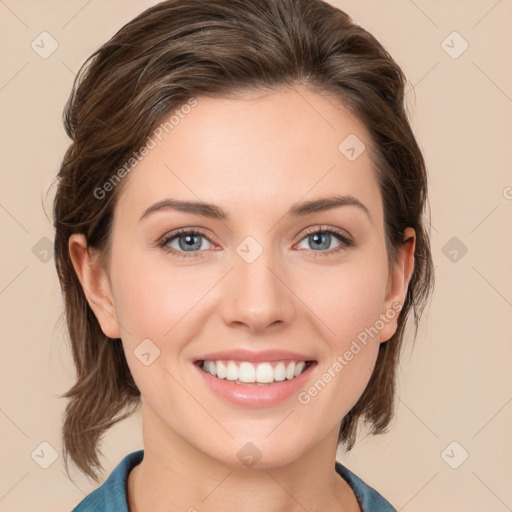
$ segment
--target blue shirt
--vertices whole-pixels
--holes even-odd
[[[144,454],[144,449],[128,454],[115,468],[102,485],[88,495],[74,508],[71,512],[129,512],[126,495],[126,483],[128,475],[132,468],[141,462]],[[375,490],[336,460],[335,469],[352,488],[363,512],[396,512],[395,508]]]

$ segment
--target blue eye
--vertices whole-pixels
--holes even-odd
[[[308,243],[309,241],[309,247],[305,248],[313,248],[313,252],[318,252],[318,248],[322,252],[326,252],[325,249],[328,249],[331,244],[333,237],[339,242],[338,246],[328,251],[330,253],[344,249],[352,245],[352,241],[348,237],[337,231],[331,229],[321,230],[316,230],[306,235],[303,239]]]
[[[213,244],[202,231],[184,228],[164,236],[158,244],[162,249],[179,257],[203,256],[204,251],[203,240],[207,240],[209,244]],[[342,232],[334,229],[321,229],[315,228],[309,231],[301,240],[309,242],[309,247],[305,248],[310,250],[317,256],[336,253],[354,245],[354,242]],[[340,243],[337,247],[329,249],[333,237]],[[177,248],[170,245],[176,241],[178,244]]]
[[[183,229],[165,236],[158,245],[163,248],[166,252],[177,253],[182,257],[197,256],[196,252],[202,247],[202,239],[206,239],[210,243],[206,236],[201,231],[187,229]],[[172,247],[171,248],[170,243],[176,240],[178,243],[178,248]]]

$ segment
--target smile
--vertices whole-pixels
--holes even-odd
[[[246,361],[238,362],[217,360],[219,361],[199,361],[199,366],[207,373],[219,379],[224,379],[239,384],[250,384],[252,383],[264,385],[290,380],[300,376],[314,361],[285,361],[263,362],[256,364]]]
[[[315,374],[314,370],[318,363],[312,360],[305,361],[285,360],[269,362],[265,361],[252,363],[247,361],[219,360],[203,360],[195,361],[194,366],[197,370],[200,380],[206,384],[206,388],[222,401],[244,408],[260,408],[276,406],[291,399],[296,400],[299,392],[309,385]]]

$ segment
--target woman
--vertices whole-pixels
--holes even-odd
[[[378,41],[339,10],[319,0],[217,0],[211,1],[169,0],[152,7],[130,22],[90,57],[78,75],[65,112],[65,127],[72,140],[61,167],[54,206],[56,265],[63,292],[78,382],[69,390],[63,428],[64,451],[83,472],[99,482],[98,440],[112,425],[142,406],[144,449],[127,455],[104,483],[77,506],[75,511],[252,510],[394,511],[390,502],[335,459],[338,445],[353,448],[360,419],[376,434],[384,431],[394,414],[395,377],[407,316],[412,309],[416,327],[434,282],[429,237],[423,217],[427,198],[427,178],[424,161],[404,111],[404,74]]]

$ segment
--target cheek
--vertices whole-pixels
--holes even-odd
[[[342,349],[362,332],[375,324],[380,315],[385,297],[387,278],[387,269],[385,261],[379,257],[373,257],[365,260],[361,258],[360,262],[343,265],[329,273],[318,274],[315,279],[314,286],[308,286],[303,291],[309,298],[308,303],[324,325],[323,331],[337,349]]]
[[[161,339],[178,324],[197,303],[206,290],[206,286],[200,278],[191,279],[194,270],[176,267],[165,263],[165,256],[157,255],[157,260],[133,251],[130,257],[113,259],[112,271],[113,287],[115,294],[116,311],[118,315],[118,319],[130,334],[127,336]]]
[[[128,364],[135,380],[142,393],[148,397],[155,393],[164,393],[170,376],[163,369],[173,372],[191,357],[188,353],[193,340],[200,337],[205,322],[200,322],[204,315],[204,309],[208,303],[208,293],[219,280],[219,276],[214,274],[211,269],[201,272],[199,265],[193,268],[180,267],[165,261],[165,257],[150,261],[142,256],[138,258],[135,255],[120,262],[113,273],[117,317],[122,326],[122,340]],[[158,355],[157,364],[147,367],[143,365],[137,356],[146,352],[146,345]],[[148,338],[157,348],[151,344],[141,345]]]
[[[316,416],[324,418],[331,427],[338,424],[358,400],[366,387],[374,369],[380,345],[376,325],[381,311],[386,283],[378,269],[366,269],[366,272],[355,272],[338,273],[342,278],[339,283],[326,280],[323,287],[324,293],[317,292],[315,296],[316,305],[313,309],[321,312],[321,320],[325,343],[322,355],[323,364],[319,367],[316,380],[298,396],[300,404],[313,406],[309,411],[321,411]]]
[[[199,299],[206,293],[207,287],[198,279],[190,279],[191,270],[171,268],[161,262],[150,261],[133,253],[129,258],[119,259],[117,265],[112,264],[112,276],[118,320],[122,326],[122,341],[128,364],[135,381],[143,396],[152,403],[158,403],[158,397],[169,395],[168,385],[172,382],[165,368],[174,374],[177,360],[191,338],[196,335],[195,326],[190,323],[197,311]],[[139,357],[146,352],[150,353],[149,358],[155,361],[147,366]],[[152,344],[148,344],[147,339],[151,340]]]

